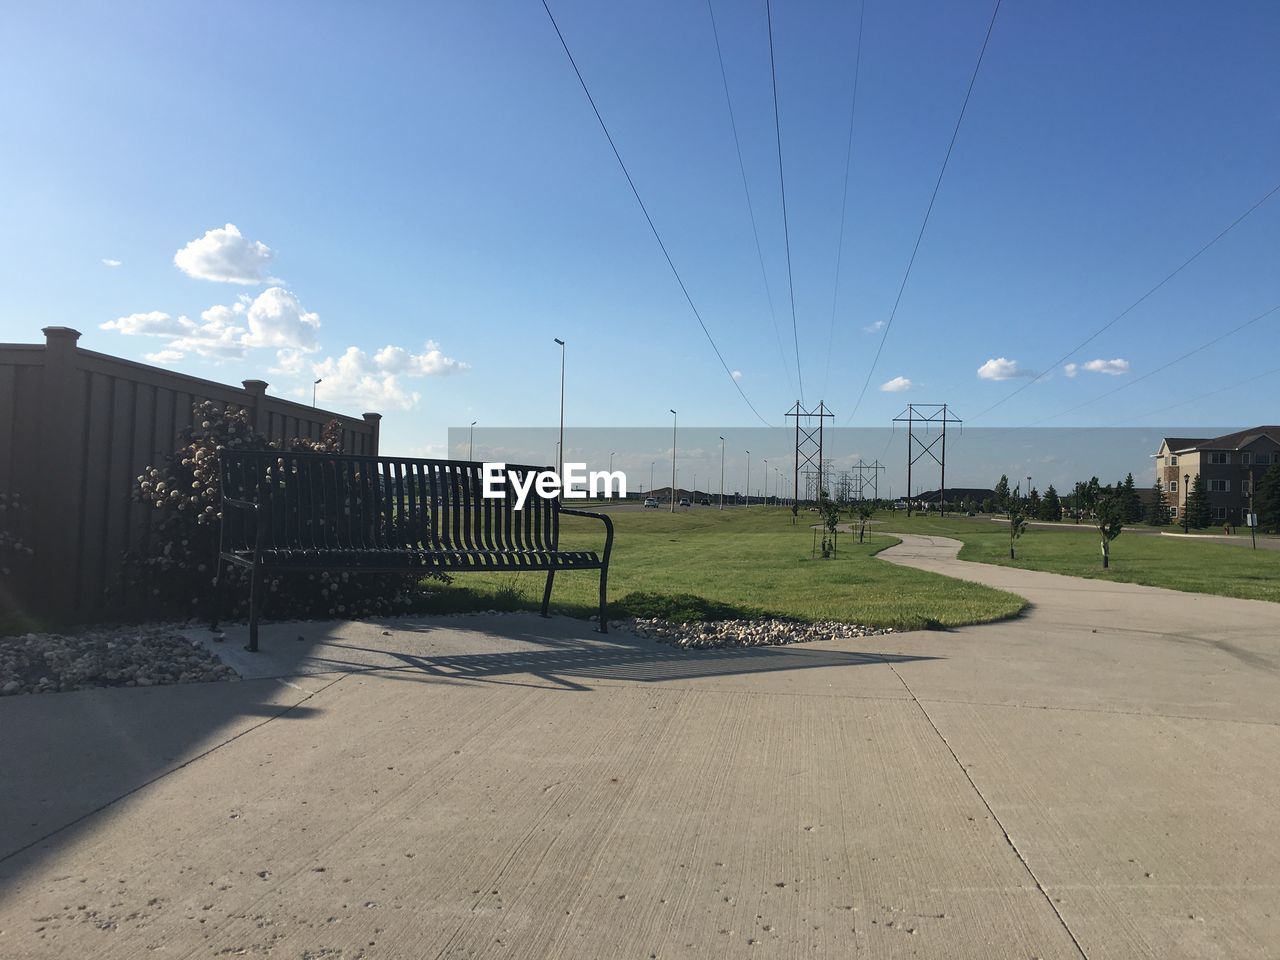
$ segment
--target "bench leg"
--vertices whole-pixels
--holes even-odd
[[[607,613],[607,566],[601,568],[599,584],[599,618],[598,631],[603,634],[608,634]]]
[[[252,569],[250,597],[249,642],[245,648],[248,652],[258,652],[258,638],[259,618],[264,588],[262,567],[260,563],[255,563]]]
[[[223,564],[220,556],[215,559],[214,578],[214,589],[212,603],[212,611],[210,621],[210,632],[217,632],[221,614],[225,583],[225,579],[222,573]]]
[[[549,570],[547,576],[541,610],[541,616],[545,618],[549,616],[549,605],[552,592],[555,570]]]

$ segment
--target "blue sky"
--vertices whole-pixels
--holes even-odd
[[[662,425],[676,406],[686,424],[747,426],[755,422],[702,336],[610,152],[539,2],[417,4],[20,4],[7,12],[0,92],[8,148],[1,152],[0,339],[30,343],[48,323],[78,327],[84,346],[230,382],[261,376],[283,395],[310,398],[310,380],[322,374],[321,404],[345,411],[383,410],[388,452],[443,453],[449,425],[548,426],[558,418],[558,336],[568,341],[569,423],[579,426]],[[854,425],[883,427],[908,402],[947,402],[977,426],[1025,425],[1110,390],[1280,302],[1280,194],[1079,355],[1075,377],[1049,364],[1132,302],[1280,182],[1280,7],[1272,3],[1007,3],[1002,10],[898,315]],[[826,370],[858,4],[777,3],[774,24],[804,398],[825,400],[846,422],[888,317],[992,11],[989,3],[867,3],[844,252],[828,383]],[[780,355],[753,242],[705,3],[621,4],[559,0],[551,5],[667,246],[743,390],[773,424],[796,401],[764,3],[718,1],[715,10],[786,361]],[[1275,423],[1280,373],[1164,413],[1164,407],[1265,373],[1276,361],[1280,312],[1184,364],[1054,422],[1053,426]],[[977,414],[1027,381],[981,379],[982,366],[990,372],[1047,374],[986,418]],[[912,383],[899,393],[879,389],[897,377]]]

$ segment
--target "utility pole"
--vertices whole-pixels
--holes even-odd
[[[834,419],[834,414],[821,402],[814,408],[805,409],[798,400],[784,416],[795,419],[795,451],[793,481],[795,496],[793,503],[793,517],[799,498],[799,481],[802,468],[817,468],[815,500],[820,504],[824,496],[824,428],[826,419]]]
[[[722,457],[720,481],[720,487],[719,508],[722,512],[724,508],[724,482],[725,460],[725,438],[721,435],[719,438],[721,442],[722,450]]]

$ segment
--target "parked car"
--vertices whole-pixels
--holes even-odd
[[[699,500],[699,504],[703,506],[710,506],[711,504],[709,498],[703,498]]]
[[[644,499],[643,508],[652,508],[656,509],[659,508],[659,503],[657,499],[653,497],[648,497]]]
[[[690,507],[691,505],[689,498],[685,497],[686,498],[680,498],[678,505],[681,507]]]

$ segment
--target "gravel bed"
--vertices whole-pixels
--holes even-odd
[[[0,637],[0,695],[6,696],[24,693],[45,693],[104,687],[130,687],[240,679],[237,674],[203,647],[185,638],[179,625],[148,625],[91,629],[72,635],[50,633]]]
[[[777,618],[676,623],[655,618],[636,618],[625,624],[637,635],[684,648],[713,648],[779,645],[825,640],[858,638],[893,633],[891,628],[877,628],[835,621],[802,622]]]

